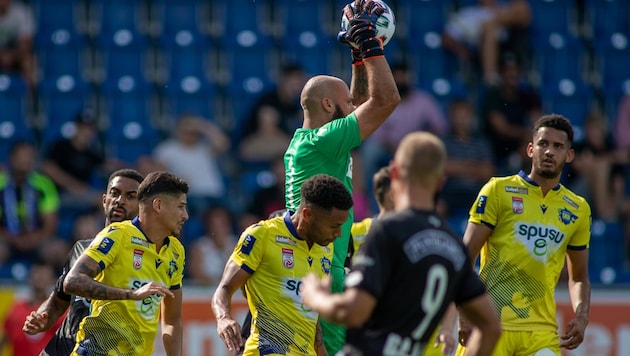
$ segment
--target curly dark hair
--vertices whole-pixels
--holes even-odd
[[[302,201],[307,205],[313,205],[328,210],[335,208],[342,210],[348,210],[352,208],[353,202],[351,194],[341,181],[329,175],[323,174],[318,174],[308,179],[302,184],[300,192]]]
[[[138,191],[138,198],[140,202],[145,202],[160,194],[172,195],[187,194],[189,189],[188,183],[184,180],[169,172],[165,171],[156,171],[148,174],[139,186]]]
[[[114,172],[109,176],[107,186],[109,187],[110,186],[112,181],[117,177],[122,177],[131,179],[136,181],[141,184],[144,179],[144,177],[142,174],[137,171],[133,169],[125,168],[126,169],[121,169]]]
[[[563,131],[567,134],[568,140],[571,145],[573,144],[574,132],[570,120],[563,116],[559,114],[549,114],[541,117],[537,120],[534,126],[533,131],[534,136],[540,128],[546,127],[553,128],[558,130]]]

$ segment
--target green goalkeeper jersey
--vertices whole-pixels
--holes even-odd
[[[349,191],[352,192],[352,164],[351,151],[360,145],[361,141],[358,124],[355,114],[352,113],[346,117],[334,120],[317,129],[309,129],[301,128],[296,130],[284,157],[286,178],[285,188],[286,196],[286,207],[292,211],[296,210],[300,202],[300,189],[303,182],[316,174],[328,174],[341,180]],[[347,253],[351,226],[354,219],[352,209],[348,221],[342,226],[342,236],[333,242],[333,251],[334,255],[332,263],[333,290],[338,292],[343,288],[344,264]]]

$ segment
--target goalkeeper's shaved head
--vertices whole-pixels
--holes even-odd
[[[345,82],[339,78],[333,76],[323,75],[318,75],[308,80],[301,93],[301,106],[306,111],[315,111],[320,110],[322,104],[321,101],[325,98],[330,98],[332,93],[337,89],[339,85],[346,86]]]

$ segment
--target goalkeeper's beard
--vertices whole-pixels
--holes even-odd
[[[344,115],[339,105],[337,103],[335,106],[335,112],[333,113],[333,117],[331,121],[334,120],[342,118],[343,118],[347,115]]]

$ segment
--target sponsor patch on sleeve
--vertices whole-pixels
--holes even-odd
[[[101,252],[106,255],[107,254],[108,254],[112,247],[115,241],[107,237],[106,237],[102,239],[97,248],[97,250]]]
[[[476,213],[479,214],[484,214],[487,201],[487,196],[482,195],[478,197],[478,199],[476,207]]]
[[[242,254],[243,253],[247,255],[251,255],[250,254],[256,241],[255,237],[251,235],[249,235],[245,236],[245,237],[240,250]]]

